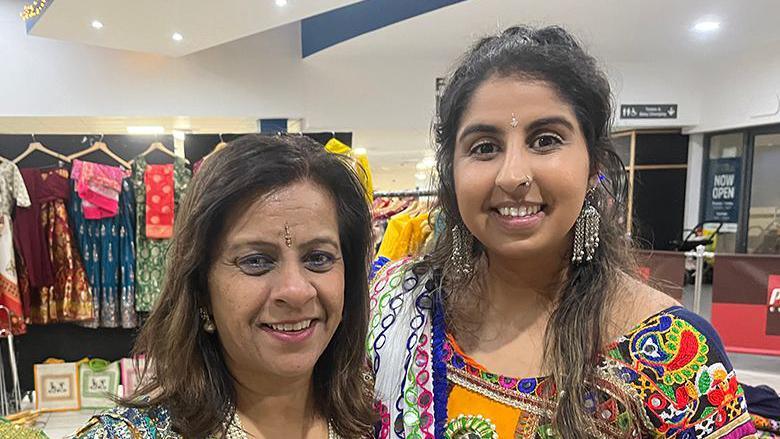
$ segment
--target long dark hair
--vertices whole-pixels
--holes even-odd
[[[321,145],[305,137],[249,135],[237,139],[207,160],[192,180],[176,217],[174,234],[168,254],[167,268],[161,296],[139,336],[133,352],[145,355],[147,363],[153,366],[151,381],[136,393],[149,398],[133,398],[122,402],[128,406],[143,408],[164,407],[169,410],[175,430],[186,437],[201,438],[214,433],[226,433],[225,422],[233,417],[236,398],[234,381],[226,367],[218,338],[204,331],[197,311],[208,299],[207,275],[214,256],[215,241],[224,233],[224,223],[231,210],[298,181],[311,181],[328,191],[334,200],[339,224],[339,235],[345,267],[345,293],[343,318],[332,339],[315,366],[313,377],[315,408],[343,437],[362,437],[370,430],[373,419],[370,388],[364,374],[366,364],[364,347],[368,324],[368,270],[371,254],[371,218],[364,191],[349,162],[343,157],[326,152]]]
[[[474,92],[481,84],[492,77],[513,77],[544,82],[554,88],[560,97],[572,107],[586,141],[592,175],[601,174],[601,183],[593,195],[594,202],[601,215],[600,246],[592,262],[569,266],[562,282],[556,304],[546,329],[544,361],[559,391],[557,408],[553,421],[561,437],[581,437],[584,431],[592,431],[592,418],[582,404],[595,376],[595,363],[603,347],[605,328],[604,318],[612,296],[622,283],[623,274],[633,272],[629,244],[619,223],[625,214],[626,180],[624,167],[610,140],[612,108],[609,82],[594,58],[587,54],[571,34],[558,26],[535,29],[527,27],[511,27],[499,35],[482,39],[467,52],[447,82],[441,97],[434,126],[437,167],[439,175],[438,202],[444,215],[446,228],[425,266],[444,267],[443,287],[448,292],[442,295],[447,315],[447,326],[457,332],[460,323],[469,319],[464,304],[479,301],[473,292],[476,282],[452,282],[453,227],[458,226],[466,230],[458,209],[453,172],[456,133]],[[471,253],[472,260],[484,263],[484,248],[475,238]]]

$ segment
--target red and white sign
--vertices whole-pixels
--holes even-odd
[[[766,335],[780,335],[780,275],[770,275],[768,278],[768,305],[767,318]]]

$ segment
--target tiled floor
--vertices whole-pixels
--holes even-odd
[[[743,383],[755,386],[765,384],[780,392],[780,358],[776,357],[741,354],[728,354],[737,372],[739,380]],[[39,426],[53,439],[63,439],[72,434],[94,414],[96,410],[84,410],[77,412],[71,412],[44,414],[39,419]],[[701,307],[703,317],[710,319],[711,295],[711,287],[705,286],[702,296]],[[691,310],[693,302],[693,287],[686,287],[683,298],[683,304]]]

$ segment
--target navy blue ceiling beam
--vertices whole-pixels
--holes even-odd
[[[304,58],[327,48],[356,37],[413,17],[466,0],[365,0],[304,19],[301,23],[302,54]]]

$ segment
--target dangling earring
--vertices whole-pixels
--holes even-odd
[[[204,331],[210,334],[214,333],[216,331],[216,327],[211,317],[208,313],[205,308],[199,308],[199,314],[203,322],[203,327]]]
[[[453,251],[450,260],[453,271],[453,281],[457,282],[461,282],[469,279],[473,273],[474,270],[471,259],[471,255],[473,244],[473,235],[469,232],[459,225],[455,225],[452,229]]]
[[[586,195],[584,204],[582,210],[575,223],[575,231],[573,245],[573,251],[572,262],[578,265],[592,260],[599,245],[599,238],[600,216],[599,212],[592,204],[590,198],[595,190],[595,186]]]

